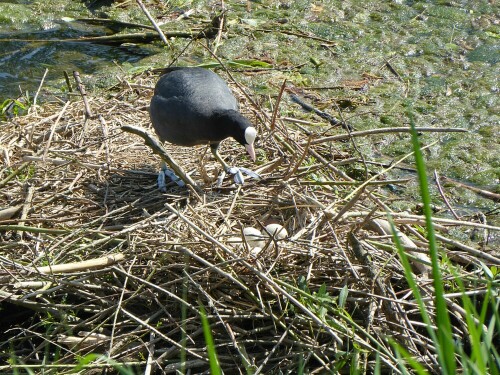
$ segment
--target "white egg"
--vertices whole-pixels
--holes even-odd
[[[229,237],[226,242],[227,243],[234,247],[234,248],[238,249],[242,248],[243,244],[243,240],[239,237]]]
[[[251,249],[257,247],[258,247],[262,248],[265,244],[264,237],[258,229],[251,227],[245,227],[243,230],[243,234],[246,241]]]
[[[275,240],[280,240],[284,239],[289,236],[286,230],[282,225],[272,223],[274,224],[268,224],[265,228],[264,235],[267,237],[272,236]]]
[[[253,257],[257,257],[262,250],[262,248],[260,247],[255,247],[250,251],[252,252],[250,252]]]

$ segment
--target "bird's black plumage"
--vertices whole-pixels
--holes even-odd
[[[209,70],[201,68],[168,68],[166,74],[162,76],[156,85],[150,108],[150,115],[153,126],[161,140],[184,146],[191,146],[206,143],[210,143],[215,152],[220,141],[231,136],[242,145],[247,145],[245,134],[246,129],[253,126],[247,119],[239,113],[237,101],[225,82],[216,74]]]

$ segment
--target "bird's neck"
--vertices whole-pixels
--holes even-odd
[[[222,137],[234,137],[238,130],[241,122],[242,115],[238,111],[234,110],[225,110],[221,111],[217,111],[212,117],[215,127],[218,131]]]

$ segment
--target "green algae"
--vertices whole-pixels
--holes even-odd
[[[493,65],[500,61],[500,45],[497,39],[496,44],[494,41],[487,43],[481,45],[476,48],[468,53],[467,54],[467,59],[472,62],[485,62]]]
[[[30,19],[30,10],[28,6],[24,4],[5,3],[0,5],[1,9],[0,16],[0,23],[4,31],[11,31],[20,30],[23,28],[23,24],[27,23]]]

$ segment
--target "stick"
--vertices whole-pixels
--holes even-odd
[[[218,47],[220,44],[220,42],[222,35],[224,24],[224,12],[222,12],[222,14],[218,17],[216,17],[212,20],[212,24],[217,18],[219,18],[218,32],[214,43],[214,49],[213,53],[216,54],[217,52]]]
[[[467,246],[459,242],[440,235],[436,233],[436,238],[441,241],[458,249],[478,258],[491,262],[492,265],[500,265],[500,258],[494,254],[487,253],[481,250],[475,249],[469,246]]]
[[[79,72],[74,70],[73,75],[77,84],[78,91],[79,91],[82,97],[84,103],[85,109],[85,115],[86,119],[90,119],[93,117],[87,98],[87,94],[84,86],[80,78],[79,73]]]
[[[158,39],[158,33],[147,32],[145,33],[137,33],[123,34],[109,35],[90,37],[59,39],[18,39],[16,38],[2,39],[2,42],[21,42],[44,43],[92,43],[108,45],[118,45],[129,42],[130,43],[141,43],[146,44]],[[200,35],[199,31],[192,33],[188,32],[172,31],[165,34],[172,38],[194,38]]]
[[[25,225],[25,219],[27,218],[28,212],[31,207],[35,190],[35,187],[33,186],[28,185],[25,201],[22,208],[21,217],[19,222],[18,225],[22,227]],[[23,232],[21,229],[18,233],[18,234],[21,239],[23,239]]]
[[[434,176],[437,188],[446,205],[456,220],[460,220],[459,216],[456,213],[452,207],[445,194],[444,190],[443,190],[439,180],[439,176],[437,171],[435,169],[434,171]]]
[[[120,127],[124,131],[135,134],[139,136],[144,139],[146,145],[152,149],[154,153],[160,156],[174,171],[187,185],[191,185],[196,191],[201,192],[201,190],[190,176],[186,174],[183,170],[178,164],[168,153],[165,149],[159,142],[159,141],[148,132],[140,128],[128,125],[124,125]]]
[[[46,144],[44,152],[41,160],[45,160],[49,151],[49,150],[52,140],[55,130],[58,124],[70,103],[70,101],[67,101],[64,105],[57,118],[51,128],[49,137]]]
[[[158,25],[147,9],[144,5],[141,0],[136,0],[137,3],[146,16],[152,24],[155,29],[164,43],[165,45],[169,46],[168,40],[166,38],[163,32]]]
[[[352,132],[349,134],[344,134],[317,139],[311,142],[311,145],[321,144],[330,141],[335,141],[348,139],[354,137],[376,134],[389,133],[400,133],[398,132],[409,133],[411,128],[407,127],[397,127],[395,128],[383,128]],[[415,129],[418,132],[468,132],[468,130],[461,128],[441,128],[423,127],[419,127]],[[305,143],[300,145],[305,145]]]
[[[444,181],[452,183],[458,186],[463,188],[468,189],[482,196],[495,201],[497,202],[500,201],[500,194],[495,193],[487,190],[481,189],[459,182],[448,177],[443,176],[441,177]]]
[[[36,115],[37,111],[36,106],[37,102],[37,99],[40,91],[43,85],[45,79],[48,72],[48,69],[46,68],[39,86],[37,91],[34,97],[33,102],[33,108]]]
[[[23,206],[24,205],[15,205],[17,206],[10,207],[3,209],[0,210],[0,221],[3,220],[7,220],[13,217]]]
[[[87,23],[93,25],[102,25],[110,27],[119,27],[124,29],[127,28],[137,28],[142,29],[155,30],[156,29],[152,26],[127,22],[103,18],[79,18],[74,21],[78,22],[82,22]]]
[[[111,254],[107,256],[88,260],[79,262],[75,262],[63,264],[49,266],[39,267],[36,270],[41,273],[46,274],[65,273],[69,273],[87,270],[92,269],[99,269],[116,263],[124,259],[125,259],[125,255],[120,253],[115,254]]]
[[[284,89],[285,89],[287,80],[285,78],[280,89],[278,96],[276,100],[275,107],[273,112],[270,126],[270,130],[273,131],[275,126],[276,118],[279,107]]]

